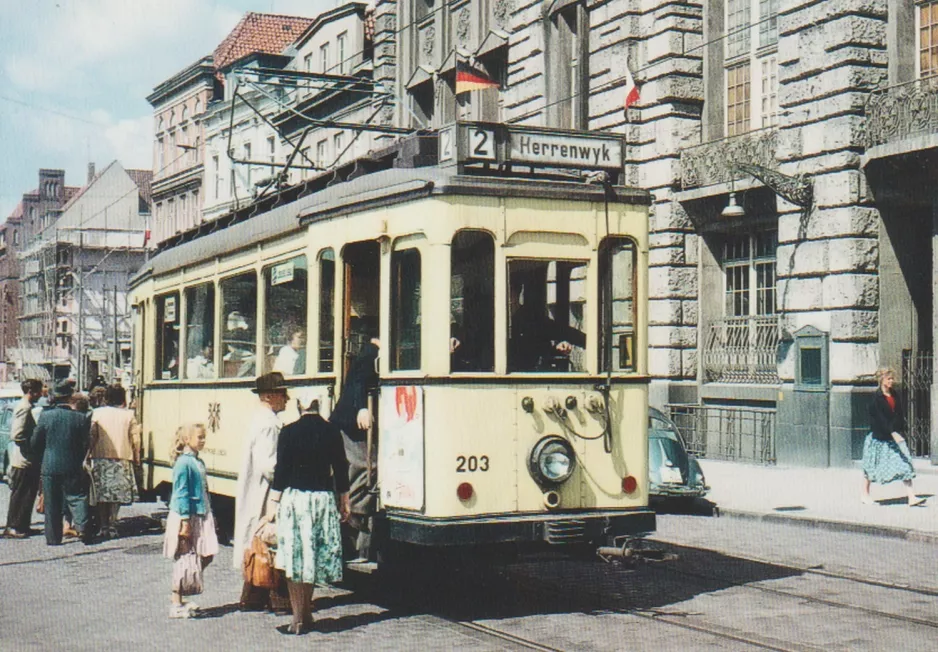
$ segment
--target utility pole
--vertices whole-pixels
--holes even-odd
[[[121,366],[120,347],[118,337],[118,305],[117,301],[118,295],[118,288],[116,284],[113,287],[113,306],[114,310],[113,315],[114,347],[113,351],[114,355],[114,363],[112,366],[112,384],[119,380],[117,368]]]
[[[78,289],[78,321],[77,325],[78,333],[77,370],[77,388],[79,392],[83,391],[84,353],[84,298],[83,258],[82,254],[83,242],[83,233],[80,229],[79,234],[78,259],[73,266],[77,271]]]

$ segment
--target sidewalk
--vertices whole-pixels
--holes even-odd
[[[807,526],[888,536],[938,544],[938,469],[926,460],[914,460],[917,476],[913,482],[917,495],[929,497],[923,506],[909,508],[907,504],[905,489],[901,482],[884,485],[873,485],[871,494],[877,504],[865,505],[860,502],[862,474],[859,464],[854,468],[788,468],[704,459],[700,460],[710,491],[706,498],[716,504],[722,516],[781,522],[792,522]]]

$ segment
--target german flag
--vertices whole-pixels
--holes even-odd
[[[470,91],[491,88],[500,88],[500,83],[493,79],[484,72],[470,65],[467,61],[457,60],[456,81],[455,93],[458,95]]]

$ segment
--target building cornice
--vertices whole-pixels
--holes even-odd
[[[204,82],[208,88],[213,87],[215,71],[212,55],[204,57],[154,88],[153,92],[145,99],[155,108],[169,98],[187,87],[192,86],[200,82]]]

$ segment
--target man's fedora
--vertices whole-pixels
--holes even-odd
[[[74,384],[68,380],[64,380],[55,384],[53,391],[53,397],[56,399],[68,399],[74,394]]]
[[[251,391],[258,394],[268,392],[285,391],[288,387],[285,382],[283,374],[279,372],[271,372],[260,376],[256,380],[256,387]]]

